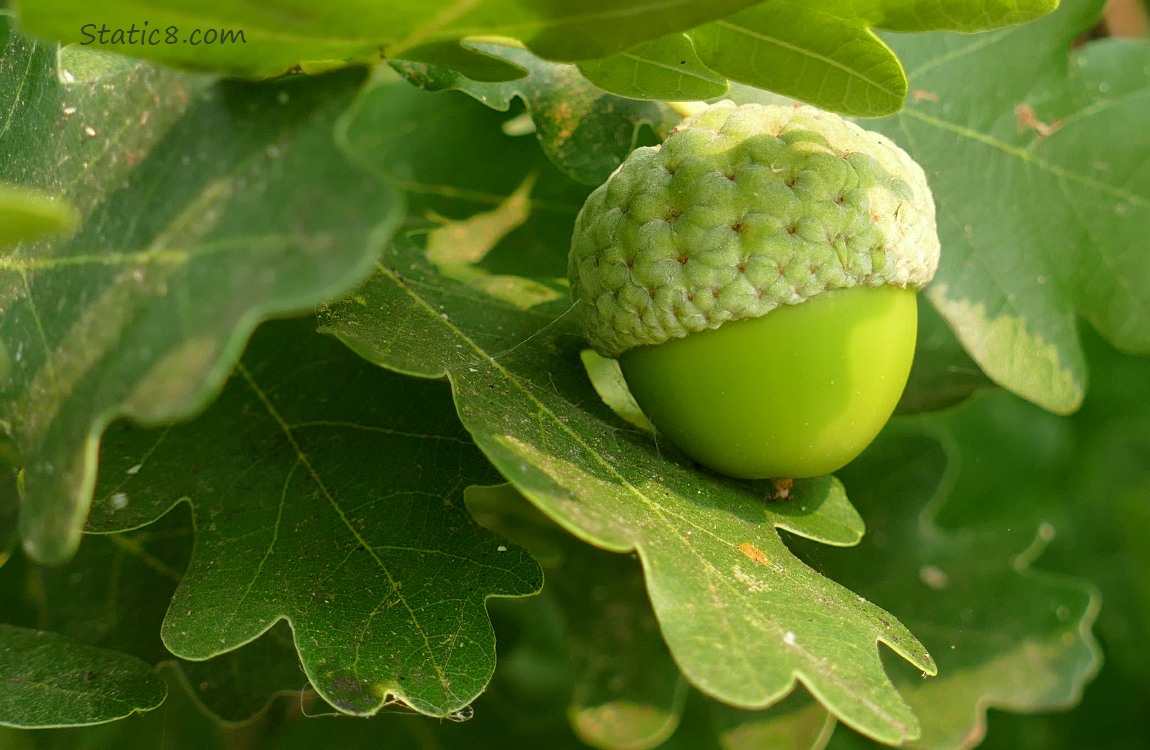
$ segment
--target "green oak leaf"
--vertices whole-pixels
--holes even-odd
[[[909,69],[912,100],[897,116],[871,123],[902,145],[926,170],[937,204],[943,252],[938,273],[927,293],[977,364],[998,384],[1050,410],[1068,414],[1081,404],[1087,377],[1077,316],[1082,315],[1119,349],[1150,352],[1150,260],[1145,251],[1145,227],[1150,218],[1150,172],[1144,167],[1150,129],[1150,44],[1113,40],[1090,43],[1071,51],[1072,41],[1096,20],[1102,2],[1076,0],[1037,23],[975,37],[946,34],[891,39]]]
[[[157,709],[103,725],[58,729],[43,729],[32,731],[0,728],[0,746],[8,750],[157,750],[230,750],[251,742],[261,732],[268,732],[290,712],[282,701],[272,716],[261,717],[254,724],[243,726],[222,724],[205,713],[180,671],[172,664],[160,665],[156,671],[167,688],[168,697]],[[297,700],[289,704],[295,709],[301,704]]]
[[[167,668],[160,670],[169,687],[169,698],[158,709],[126,720],[95,727],[29,731],[0,728],[0,746],[8,750],[218,750],[234,750],[241,747],[258,747],[270,750],[314,750],[318,748],[338,748],[342,750],[377,750],[381,748],[437,748],[443,750],[500,750],[510,746],[556,750],[587,750],[571,733],[561,710],[524,715],[521,706],[497,685],[480,697],[473,714],[450,721],[434,720],[397,711],[357,720],[325,712],[316,699],[279,701],[272,712],[247,726],[223,726],[203,713],[178,672]]]
[[[525,79],[504,83],[484,83],[475,81],[447,68],[398,62],[394,67],[415,84],[430,91],[459,89],[498,111],[508,111],[517,97],[524,101],[543,150],[564,173],[581,183],[597,187],[640,142],[640,126],[649,126],[661,139],[682,119],[663,103],[633,100],[607,93],[589,84],[576,66],[545,61],[523,50],[481,43],[478,48],[497,55],[531,72]]]
[[[878,28],[910,32],[949,30],[977,32],[1030,21],[1052,11],[1057,3],[1050,0],[1022,3],[952,2],[945,5],[867,0],[859,2],[765,2],[690,31],[644,42],[616,55],[579,64],[582,72],[594,84],[611,93],[634,98],[674,100],[707,100],[721,97],[728,91],[728,80],[781,94],[828,109],[858,116],[873,116],[893,113],[902,107],[907,91],[906,76],[896,55],[872,32]]]
[[[355,0],[334,5],[320,5],[304,0],[278,0],[256,4],[239,0],[19,0],[17,6],[23,27],[42,37],[120,52],[180,67],[248,77],[275,76],[294,69],[325,69],[340,65],[370,63],[385,57],[453,66],[474,78],[499,81],[520,76],[521,71],[466,44],[472,38],[500,37],[518,40],[543,58],[570,61],[596,59],[625,49],[636,43],[682,31],[753,4],[757,0],[588,0],[578,3],[526,3],[515,0],[479,0],[463,3],[446,0],[378,2]]]
[[[160,626],[191,552],[192,533],[190,513],[171,513],[155,523],[127,533],[89,536],[76,555],[63,567],[38,567],[18,553],[0,572],[0,600],[6,601],[5,618],[10,624],[48,630],[89,645],[123,653],[157,666],[172,663],[193,687],[197,701],[221,720],[240,723],[264,712],[275,695],[290,692],[297,694],[307,681],[299,667],[290,636],[281,626],[242,648],[203,662],[176,661],[160,640]]]
[[[457,421],[446,386],[384,373],[361,361],[334,340],[311,333],[312,320],[268,324],[257,333],[220,397],[198,421],[162,430],[110,429],[104,441],[104,477],[88,526],[95,531],[121,530],[149,523],[183,501],[192,504],[197,536],[189,567],[176,590],[162,628],[163,642],[177,657],[206,660],[251,642],[281,620],[289,622],[307,679],[323,698],[343,712],[366,715],[399,701],[423,713],[445,717],[464,708],[484,689],[494,668],[494,638],[483,606],[490,596],[529,596],[542,585],[538,568],[529,556],[476,526],[462,509],[462,489],[473,480],[492,480],[493,472]]]
[[[166,694],[165,685],[145,662],[124,654],[91,646],[51,632],[26,628],[0,623],[0,719],[0,726],[19,727],[55,727],[94,724],[113,721],[135,713],[152,710],[163,702]]]
[[[730,0],[654,2],[643,0],[570,4],[483,0],[466,3],[433,2],[371,3],[362,0],[320,10],[301,0],[280,0],[255,6],[234,0],[159,2],[155,0],[40,0],[19,3],[23,23],[34,33],[52,39],[121,52],[182,67],[243,76],[266,77],[294,70],[314,71],[387,59],[449,67],[476,81],[506,82],[524,76],[527,68],[481,47],[483,39],[510,39],[546,60],[587,63],[585,70],[593,82],[614,93],[650,99],[712,98],[725,92],[726,78],[803,99],[819,106],[861,116],[889,115],[903,105],[907,80],[898,59],[873,32],[874,27],[909,33],[933,30],[981,31],[1032,20],[1052,11],[1056,0],[963,0],[943,5],[902,0],[857,0],[829,5],[811,0]]]
[[[858,547],[842,555],[816,545],[803,545],[804,554],[821,570],[865,597],[899,602],[900,616],[926,643],[938,662],[938,676],[927,681],[895,660],[886,660],[894,681],[920,718],[922,735],[908,745],[939,750],[972,746],[984,735],[986,711],[990,706],[1025,713],[1071,707],[1100,666],[1100,653],[1090,631],[1099,609],[1098,594],[1086,581],[1032,569],[1032,564],[1055,534],[1053,524],[1020,524],[985,508],[1006,502],[1027,503],[1024,486],[1017,497],[1004,465],[1017,466],[1026,459],[1021,447],[1024,437],[989,438],[998,450],[989,461],[976,460],[1000,419],[996,409],[980,409],[979,428],[961,436],[943,427],[890,428],[863,456],[840,474],[868,521],[868,534]],[[977,523],[956,528],[936,526],[935,519],[950,499],[961,505],[982,504]]]
[[[0,58],[0,149],[0,180],[63,194],[75,203],[85,218],[81,230],[69,239],[25,243],[0,256],[0,338],[8,355],[0,386],[0,433],[17,448],[23,472],[21,524],[25,547],[35,559],[59,563],[75,551],[93,487],[99,435],[119,414],[154,424],[193,413],[217,390],[251,330],[262,317],[305,309],[348,288],[365,274],[394,220],[395,193],[347,163],[333,147],[332,122],[362,82],[358,72],[268,86],[213,82],[134,63],[117,69],[81,64],[82,53],[69,55],[69,68],[59,68],[55,47],[37,44],[14,32]]]
[[[929,655],[895,618],[803,565],[787,550],[777,532],[780,528],[830,544],[855,544],[863,528],[837,481],[830,477],[796,484],[791,503],[771,502],[776,490],[768,484],[728,481],[673,460],[646,436],[615,417],[592,389],[580,359],[581,340],[573,331],[563,298],[525,310],[444,275],[428,256],[421,218],[416,213],[381,257],[375,275],[350,298],[325,310],[322,324],[368,360],[403,373],[450,379],[460,417],[488,458],[541,511],[579,538],[615,552],[635,551],[643,562],[646,584],[662,631],[683,674],[708,694],[746,708],[762,708],[785,697],[799,679],[844,721],[893,743],[917,734],[916,720],[886,680],[875,643],[883,642],[925,671],[934,671]],[[495,149],[474,148],[488,112],[474,103],[471,118],[445,95],[413,92],[430,125],[405,138],[378,138],[381,123],[398,116],[386,107],[361,103],[343,124],[343,142],[353,158],[444,202],[453,198],[457,217],[491,211],[490,187],[497,178],[507,186],[502,204],[527,177]],[[548,257],[555,276],[565,269],[567,242],[537,245],[535,252]],[[535,221],[525,223],[523,229],[552,219],[549,199]],[[364,98],[399,96],[383,86]],[[442,164],[472,165],[445,172]],[[569,217],[558,231],[570,232]]]
[[[546,671],[548,661],[567,661],[571,684],[567,715],[577,736],[598,748],[677,748],[739,750],[757,748],[808,750],[821,747],[835,724],[826,710],[803,690],[797,690],[780,702],[763,711],[743,711],[690,692],[666,647],[647,597],[642,571],[631,556],[615,554],[584,544],[557,526],[508,485],[469,488],[466,504],[477,521],[526,547],[546,569],[548,583],[540,602],[532,602],[533,609],[550,602],[552,611],[530,617],[535,630],[555,619],[559,645],[555,655],[547,659],[548,639],[537,638],[536,657],[519,671],[530,685],[530,672]]]
[[[624,97],[683,101],[716,99],[727,93],[729,87],[725,78],[706,67],[699,57],[689,34],[676,34],[638,45],[611,57],[586,62],[579,65],[580,72],[592,83],[608,92]]]
[[[1057,0],[1038,0],[1016,3],[981,0],[941,3],[912,2],[908,0],[856,0],[830,4],[813,0],[767,1],[689,32],[702,64],[724,77],[849,115],[871,117],[892,114],[902,108],[907,92],[907,79],[898,58],[874,33],[873,28],[907,32],[943,30],[975,32],[1026,22],[1047,14],[1057,5]]]
[[[961,508],[951,503],[945,519],[948,526],[974,523],[985,514],[985,498],[989,496],[1012,498],[999,512],[1028,529],[1044,522],[1056,531],[1041,559],[1043,571],[1089,578],[1101,591],[1102,607],[1094,629],[1107,659],[1098,677],[1086,687],[1082,701],[1073,712],[1034,716],[1020,716],[991,712],[986,743],[987,747],[1056,750],[1085,747],[1100,747],[1132,750],[1143,747],[1150,736],[1150,718],[1145,709],[1150,696],[1150,674],[1146,669],[1146,638],[1150,631],[1150,580],[1142,572],[1148,570],[1146,538],[1150,533],[1150,407],[1144,385],[1150,381],[1150,357],[1119,354],[1088,327],[1083,340],[1093,378],[1081,410],[1070,418],[1055,417],[1034,406],[1004,395],[978,401],[947,419],[947,428],[961,440],[969,457],[964,462],[981,468],[969,482]],[[1002,465],[1026,466],[1026,481],[1010,481]]]
[[[568,712],[574,732],[592,747],[646,750],[662,744],[677,728],[689,689],[663,643],[657,622],[647,601],[642,571],[629,557],[601,551],[572,537],[550,521],[508,484],[495,487],[470,487],[466,495],[467,507],[476,521],[525,547],[544,567],[547,577],[546,594],[561,612],[566,626],[565,646],[571,666],[573,687]]]

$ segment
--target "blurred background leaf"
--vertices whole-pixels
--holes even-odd
[[[166,692],[164,684],[145,662],[124,654],[90,646],[54,633],[0,624],[0,725],[19,727],[53,727],[102,723],[116,720],[135,713],[152,710],[163,702]]]
[[[1150,171],[1145,155],[1150,148],[1150,43],[1113,40],[1094,41],[1072,51],[1072,41],[1097,21],[1102,0],[1070,0],[1052,15],[1038,22],[977,37],[949,34],[900,37],[890,40],[908,66],[912,96],[906,107],[894,117],[872,123],[905,148],[926,170],[937,203],[943,251],[939,272],[926,292],[976,362],[996,383],[1054,412],[1067,413],[1077,409],[1086,391],[1087,374],[1076,315],[1080,314],[1121,350],[1150,352],[1150,268],[1143,229],[1150,220]]]

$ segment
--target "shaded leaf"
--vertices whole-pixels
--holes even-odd
[[[983,737],[987,707],[1029,712],[1069,707],[1078,700],[1084,683],[1096,673],[1101,657],[1090,631],[1100,605],[1095,590],[1086,581],[1031,570],[1031,564],[1055,533],[1050,523],[1036,527],[1000,520],[984,510],[980,525],[951,530],[933,524],[939,508],[953,495],[965,504],[972,487],[957,471],[982,475],[991,491],[974,498],[983,505],[1026,501],[1011,490],[1009,474],[993,463],[975,462],[964,445],[976,446],[992,430],[992,412],[985,412],[979,433],[963,441],[939,440],[921,432],[890,430],[841,475],[868,521],[869,532],[857,549],[843,555],[815,545],[803,545],[816,566],[862,595],[897,602],[898,615],[923,639],[937,659],[939,676],[927,679],[893,660],[886,660],[895,683],[919,716],[923,734],[910,745],[923,748],[970,748]],[[1017,467],[1021,458],[1000,448],[996,461]]]
[[[591,746],[605,748],[718,748],[734,750],[765,748],[805,750],[822,747],[835,724],[825,709],[801,688],[765,711],[742,711],[690,692],[664,643],[646,593],[642,572],[633,557],[606,552],[585,544],[556,526],[508,485],[471,488],[467,492],[468,508],[479,522],[522,544],[545,566],[548,584],[540,600],[531,602],[533,641],[518,648],[520,661],[532,661],[519,672],[522,681],[531,683],[527,670],[546,671],[549,660],[568,664],[571,686],[567,715],[576,734]],[[554,640],[538,637],[547,621],[553,621]],[[516,607],[525,621],[527,602]],[[537,611],[544,602],[554,605],[545,613]]]
[[[204,661],[174,660],[181,678],[186,681],[195,701],[212,717],[224,724],[248,724],[260,718],[273,707],[273,701],[284,695],[288,701],[304,701],[315,694],[303,672],[295,649],[291,629],[281,621],[259,637],[239,648]]]
[[[88,536],[76,555],[63,567],[37,567],[18,553],[0,572],[0,599],[6,603],[5,616],[10,624],[51,631],[83,643],[129,655],[154,665],[176,661],[160,640],[160,627],[174,591],[190,556],[192,536],[190,513],[172,513],[155,523],[129,533]],[[203,662],[179,661],[178,666],[194,688],[198,700],[223,721],[242,722],[264,711],[274,696],[287,691],[298,692],[307,682],[299,667],[290,634],[278,628],[242,648]]]
[[[420,234],[405,231],[382,256],[376,275],[349,299],[325,311],[323,325],[367,359],[398,371],[451,380],[460,417],[489,459],[544,513],[580,538],[612,551],[637,551],[656,615],[678,665],[691,682],[715,697],[748,708],[766,706],[784,697],[800,678],[840,718],[892,742],[916,734],[915,720],[886,680],[875,645],[880,640],[925,670],[934,669],[929,656],[895,619],[801,564],[784,546],[775,529],[781,528],[831,544],[854,544],[863,528],[837,481],[829,477],[797,483],[790,503],[768,502],[775,491],[769,484],[725,480],[668,458],[645,436],[635,433],[603,406],[588,381],[579,356],[580,340],[563,314],[569,306],[561,300],[524,311],[442,276],[428,258]],[[472,171],[458,170],[435,194],[466,196],[460,189],[472,175],[485,184],[490,170],[469,146],[478,122],[456,115],[420,132],[421,151],[396,138],[384,144],[368,136],[380,127],[365,104],[346,125],[348,147],[371,144],[353,157],[427,187],[420,155],[432,151],[428,171],[465,149]],[[566,244],[548,249],[557,276],[565,265]],[[505,181],[522,183],[506,163],[498,165]]]
[[[995,382],[1052,411],[1064,413],[1077,409],[1085,393],[1086,371],[1075,315],[1082,314],[1119,348],[1150,352],[1150,269],[1143,228],[1150,219],[1150,172],[1144,155],[1150,150],[1150,45],[1113,41],[1088,44],[1070,53],[1071,40],[1096,20],[1101,3],[1079,0],[1038,23],[981,36],[933,35],[891,40],[909,68],[913,100],[894,118],[873,123],[906,148],[925,168],[937,202],[943,251],[938,274],[927,292],[977,363]]]
[[[921,294],[918,300],[918,326],[915,355],[909,379],[895,413],[899,415],[940,410],[959,404],[974,394],[995,386],[965,351],[953,332],[930,302]]]
[[[108,722],[139,712],[151,710],[163,703],[166,692],[164,684],[143,661],[124,654],[89,646],[51,632],[28,629],[0,623],[0,720],[0,725],[19,727],[53,727]]]
[[[157,709],[119,721],[98,726],[28,731],[0,729],[0,747],[13,750],[157,750],[225,750],[255,741],[289,716],[295,713],[286,706],[299,707],[299,702],[279,704],[274,716],[264,717],[255,725],[244,727],[225,727],[203,712],[177,669],[170,664],[157,669],[158,676],[167,684],[168,697]]]
[[[24,473],[22,525],[26,549],[38,560],[60,562],[74,552],[90,500],[99,435],[119,414],[152,423],[190,414],[216,390],[260,317],[306,309],[362,278],[387,233],[395,209],[393,192],[345,162],[331,144],[331,123],[362,81],[359,73],[259,87],[180,76],[135,63],[114,74],[83,78],[57,67],[55,50],[13,34],[0,62],[0,148],[12,156],[0,163],[0,178],[68,195],[86,216],[82,230],[69,240],[26,243],[0,258],[0,335],[11,356],[10,370],[0,384],[0,429],[18,447]]]
[[[1041,561],[1043,569],[1090,578],[1101,591],[1103,605],[1095,629],[1107,659],[1097,679],[1087,685],[1082,703],[1073,712],[1040,716],[1018,716],[990,713],[987,747],[1056,750],[1094,746],[1127,750],[1144,747],[1150,737],[1150,717],[1144,709],[1150,700],[1150,674],[1146,669],[1146,639],[1150,631],[1150,583],[1146,539],[1150,532],[1150,404],[1145,397],[1145,384],[1150,381],[1150,358],[1121,355],[1088,330],[1084,340],[1092,375],[1091,387],[1080,411],[1068,420],[1043,414],[1036,407],[1001,398],[955,415],[955,430],[969,436],[982,429],[985,444],[986,424],[994,419],[996,442],[981,450],[975,460],[992,463],[1004,450],[1000,442],[1015,434],[1018,442],[1037,447],[1028,452],[1026,494],[1015,515],[1029,523],[1046,521],[1057,531]],[[956,523],[978,515],[977,495],[963,508],[955,508]]]
[[[724,77],[707,68],[699,58],[691,38],[685,34],[677,34],[638,45],[617,55],[580,64],[579,69],[587,79],[600,88],[623,97],[672,100],[707,100],[722,97],[729,88]]]
[[[647,125],[661,138],[682,119],[662,103],[630,100],[604,92],[589,84],[575,66],[544,61],[523,50],[479,44],[478,48],[497,55],[529,71],[530,75],[522,80],[497,84],[475,82],[450,69],[410,64],[396,64],[395,68],[415,84],[432,91],[455,89],[465,92],[492,108],[507,112],[516,96],[523,100],[533,121],[537,137],[548,157],[571,178],[588,185],[598,186],[640,142],[640,126]]]
[[[564,619],[567,657],[570,661],[573,687],[568,712],[575,734],[594,747],[644,749],[659,746],[678,726],[688,688],[667,650],[646,597],[642,571],[629,557],[604,552],[579,541],[552,523],[508,485],[493,487],[471,487],[466,494],[468,509],[477,521],[519,543],[544,563],[547,574],[547,595],[555,601]]]
[[[727,78],[800,98],[822,107],[862,116],[889,114],[900,108],[906,92],[906,78],[897,58],[870,30],[877,27],[906,32],[949,29],[971,32],[1024,22],[1050,12],[1054,0],[1014,2],[967,0],[942,5],[901,0],[859,0],[832,6],[805,0],[760,2],[745,0],[651,2],[525,3],[508,0],[374,4],[362,1],[318,10],[302,0],[283,0],[257,7],[232,0],[157,2],[145,0],[100,0],[79,5],[76,0],[41,0],[21,4],[23,22],[35,33],[53,39],[114,50],[188,68],[263,78],[298,69],[308,72],[351,64],[369,64],[382,58],[445,66],[478,81],[507,81],[521,77],[524,67],[483,50],[474,41],[499,37],[521,41],[531,52],[545,59],[570,62],[593,61],[588,70],[595,82],[618,94],[647,98],[710,98],[722,95]],[[692,33],[699,56],[681,33],[705,23]],[[76,23],[76,17],[101,19],[99,23]]]
[[[526,554],[474,526],[461,507],[462,488],[474,480],[491,480],[492,472],[456,420],[445,385],[385,374],[358,359],[335,341],[309,333],[310,321],[269,324],[256,335],[221,396],[197,422],[160,431],[110,429],[105,442],[106,475],[89,524],[96,531],[133,528],[150,522],[181,501],[191,502],[197,533],[191,562],[173,597],[162,630],[164,642],[175,655],[192,660],[208,659],[249,643],[282,619],[289,622],[305,673],[321,696],[344,712],[368,715],[397,700],[425,713],[444,716],[464,708],[484,689],[494,667],[494,641],[484,607],[487,597],[531,595],[541,584],[537,566]]]
[[[121,52],[191,69],[254,77],[273,76],[298,68],[374,62],[383,57],[415,60],[456,67],[476,80],[491,75],[494,66],[506,77],[506,67],[462,47],[459,42],[470,37],[507,37],[521,41],[543,58],[571,61],[592,59],[618,52],[638,42],[684,30],[752,4],[756,0],[672,0],[666,3],[649,0],[596,0],[580,3],[525,3],[514,0],[482,0],[465,3],[442,0],[378,3],[367,0],[320,6],[301,0],[283,0],[255,5],[237,0],[37,0],[17,3],[23,25],[38,36]]]
[[[711,721],[717,732],[722,750],[758,750],[762,748],[793,748],[797,750],[821,750],[826,744],[835,728],[836,722],[821,704],[804,691],[797,690],[784,700],[765,711],[753,712],[743,711],[712,701],[710,705]]]

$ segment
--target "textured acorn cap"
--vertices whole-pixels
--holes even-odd
[[[587,200],[576,221],[569,263],[571,288],[587,338],[597,351],[613,358],[634,347],[655,344],[717,327],[727,321],[762,316],[782,304],[797,304],[827,290],[867,285],[923,288],[935,274],[939,253],[934,204],[921,167],[889,140],[830,113],[807,106],[768,106],[722,102],[681,123],[660,146],[639,148]]]

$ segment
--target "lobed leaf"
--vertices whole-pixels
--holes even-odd
[[[364,275],[393,222],[396,194],[342,160],[331,141],[332,122],[362,81],[360,72],[270,86],[224,83],[172,73],[145,64],[107,65],[107,55],[76,52],[58,61],[56,51],[13,32],[0,58],[0,180],[67,196],[84,215],[84,226],[71,238],[24,243],[0,257],[0,337],[7,354],[0,376],[0,434],[16,448],[23,471],[21,526],[26,550],[39,561],[61,562],[75,551],[91,498],[99,436],[108,423],[121,414],[150,424],[190,415],[215,392],[260,318],[304,309],[342,291]]]
[[[972,1],[941,3],[900,0],[859,0],[829,4],[805,0],[766,1],[693,29],[685,36],[665,37],[580,67],[595,84],[618,95],[657,99],[710,99],[724,95],[727,79],[802,100],[825,109],[863,117],[895,113],[902,107],[907,91],[907,79],[897,56],[874,34],[875,29],[909,32],[948,30],[977,32],[1031,21],[1055,9],[1055,0],[1018,3]]]
[[[665,645],[649,603],[641,569],[631,556],[613,554],[584,544],[555,525],[507,484],[496,487],[472,487],[467,494],[468,508],[479,521],[525,546],[546,567],[548,586],[541,598],[552,605],[549,616],[556,621],[563,648],[554,658],[569,663],[571,689],[567,713],[576,734],[591,746],[603,748],[720,748],[727,750],[763,748],[806,750],[822,747],[835,724],[826,710],[805,691],[797,690],[775,706],[761,711],[743,711],[690,692]],[[539,639],[533,664],[546,663],[546,641]],[[537,614],[532,623],[547,619]]]
[[[494,487],[471,487],[466,494],[467,508],[479,523],[508,537],[531,552],[546,567],[548,597],[563,622],[564,657],[570,664],[572,689],[567,712],[576,735],[594,747],[644,750],[661,745],[677,729],[688,693],[687,685],[668,652],[647,600],[642,570],[627,556],[608,553],[583,543],[558,528],[508,484]]]
[[[691,682],[714,697],[747,708],[762,708],[783,698],[799,679],[844,721],[891,742],[916,734],[916,724],[883,674],[875,642],[883,642],[924,670],[934,670],[929,656],[893,617],[803,565],[782,543],[777,528],[832,544],[855,544],[862,532],[861,522],[833,477],[797,483],[789,505],[769,502],[775,490],[767,484],[727,481],[676,461],[609,412],[589,384],[579,356],[580,341],[562,316],[568,304],[560,299],[526,309],[444,276],[429,257],[417,217],[382,256],[375,275],[354,296],[325,311],[322,325],[371,361],[406,373],[450,379],[460,417],[488,458],[540,510],[581,539],[615,552],[635,551],[643,562],[646,583],[660,626],[680,668]],[[385,108],[361,103],[344,124],[345,144],[356,160],[419,185],[441,202],[454,197],[456,215],[489,211],[492,195],[471,185],[522,184],[526,176],[500,161],[498,177],[477,157],[472,145],[486,111],[469,120],[450,101],[408,92],[427,113],[420,121],[436,124],[418,132],[421,151],[408,139],[375,139]],[[558,274],[565,264],[566,242],[538,247]],[[365,99],[400,95],[386,86],[364,94]],[[524,229],[551,217],[543,210]],[[452,117],[434,115],[442,105]]]
[[[530,76],[518,81],[496,84],[475,82],[449,69],[397,63],[395,68],[417,85],[431,91],[460,90],[498,111],[509,111],[516,96],[525,103],[539,142],[553,163],[574,180],[593,187],[601,184],[640,143],[640,126],[649,126],[661,139],[682,119],[662,103],[630,100],[604,92],[589,84],[575,66],[548,62],[523,51],[480,44],[481,49],[497,54],[530,72]]]
[[[35,728],[85,725],[113,721],[135,713],[153,710],[165,700],[166,688],[147,663],[128,655],[86,645],[54,633],[0,623],[0,722],[0,726]]]
[[[494,476],[457,421],[443,385],[381,373],[332,340],[310,333],[310,321],[268,324],[256,334],[219,399],[196,422],[159,431],[113,430],[105,440],[109,480],[93,509],[90,527],[96,531],[122,530],[150,523],[180,502],[191,503],[197,532],[190,565],[175,591],[161,630],[165,645],[177,656],[196,661],[219,656],[254,640],[282,619],[289,623],[306,677],[324,699],[346,713],[369,715],[398,701],[424,713],[445,717],[466,707],[485,687],[494,668],[494,638],[483,606],[490,596],[529,596],[542,585],[537,566],[526,554],[472,524],[461,505],[465,485]]]
[[[1034,406],[1006,396],[981,400],[949,418],[947,426],[966,447],[964,464],[984,467],[944,519],[948,526],[978,522],[990,496],[1010,499],[998,513],[1027,529],[1045,522],[1055,533],[1041,559],[1041,567],[1048,572],[1088,578],[1100,590],[1102,606],[1093,630],[1105,654],[1105,664],[1098,676],[1085,687],[1082,700],[1073,712],[1023,716],[990,712],[986,745],[993,748],[1072,748],[1090,746],[1135,750],[1150,736],[1150,720],[1144,708],[1150,695],[1150,678],[1145,669],[1145,638],[1150,629],[1150,585],[1140,572],[1147,569],[1145,540],[1150,528],[1150,406],[1145,397],[1145,384],[1150,378],[1150,358],[1118,354],[1092,331],[1083,332],[1093,382],[1080,411],[1070,418],[1055,417]],[[1002,472],[1002,465],[1013,461],[1012,471]],[[1025,467],[1025,477],[1018,474],[1017,467]]]
[[[935,749],[972,747],[984,736],[988,707],[1024,712],[1047,711],[1074,705],[1100,665],[1100,651],[1090,631],[1100,607],[1096,590],[1084,580],[1032,570],[1031,565],[1053,537],[1056,528],[1048,522],[1038,525],[1015,522],[988,509],[999,503],[1028,503],[1024,487],[1002,467],[1026,461],[1018,444],[1027,437],[997,433],[995,409],[980,409],[977,429],[959,437],[944,427],[933,436],[928,428],[892,429],[841,474],[868,519],[869,533],[857,548],[841,554],[810,544],[803,547],[814,564],[861,595],[899,601],[901,615],[936,656],[939,676],[928,680],[892,660],[887,661],[894,681],[920,718],[922,733],[910,746]],[[939,528],[934,519],[950,501],[965,507],[981,504],[977,519],[960,528]],[[991,440],[995,452],[982,452],[985,441]]]
[[[479,0],[475,2],[429,0],[380,3],[363,0],[323,6],[303,0],[283,0],[255,5],[238,0],[39,0],[18,2],[21,22],[32,33],[60,41],[94,46],[181,67],[249,77],[271,77],[294,69],[375,62],[384,57],[453,66],[477,80],[503,80],[518,77],[518,70],[462,43],[475,37],[504,37],[518,40],[544,58],[571,61],[592,59],[618,52],[634,44],[684,30],[752,4],[756,0],[669,0],[595,0],[579,3],[525,3],[514,0]],[[129,37],[131,27],[141,33]]]
[[[88,537],[75,556],[63,567],[38,567],[18,553],[0,572],[0,599],[6,602],[5,617],[9,624],[47,630],[85,644],[129,656],[157,666],[168,664],[189,681],[197,701],[220,720],[240,723],[264,712],[276,694],[299,691],[307,683],[295,656],[290,635],[275,630],[243,648],[204,662],[176,661],[160,640],[160,627],[174,591],[190,556],[192,534],[190,514],[172,513],[157,522],[134,531]]]
[[[281,0],[258,7],[232,0],[161,2],[154,0],[101,0],[81,6],[74,0],[39,0],[20,4],[22,20],[30,30],[48,38],[131,54],[182,67],[250,77],[267,77],[298,70],[308,72],[387,59],[445,66],[475,81],[508,81],[523,77],[526,68],[480,46],[494,37],[509,40],[548,60],[584,63],[592,81],[614,93],[651,99],[712,98],[726,91],[726,78],[803,99],[818,106],[860,116],[875,116],[897,112],[906,95],[906,79],[897,57],[873,34],[874,27],[906,32],[950,29],[971,32],[1026,22],[1053,10],[1056,0],[964,0],[945,4],[904,0],[856,0],[829,6],[809,0],[730,0],[653,2],[649,0],[597,1],[573,5],[492,0],[464,3],[435,2],[374,4],[363,0],[320,9],[300,0]]]
[[[590,82],[607,91],[623,97],[684,101],[717,99],[728,92],[728,84],[724,77],[707,68],[699,57],[691,37],[686,34],[678,34],[638,45],[614,56],[579,64],[579,70]]]
[[[1071,41],[1095,20],[1102,3],[1079,0],[1040,22],[978,37],[937,35],[891,40],[909,67],[913,100],[896,117],[872,123],[906,148],[926,171],[936,198],[943,251],[939,272],[927,292],[974,360],[996,383],[1052,411],[1065,414],[1079,407],[1086,389],[1087,374],[1076,318],[1081,314],[1120,349],[1150,352],[1150,268],[1142,229],[1150,218],[1150,170],[1144,156],[1150,146],[1150,46],[1143,42],[1109,41],[1091,43],[1071,52]]]

